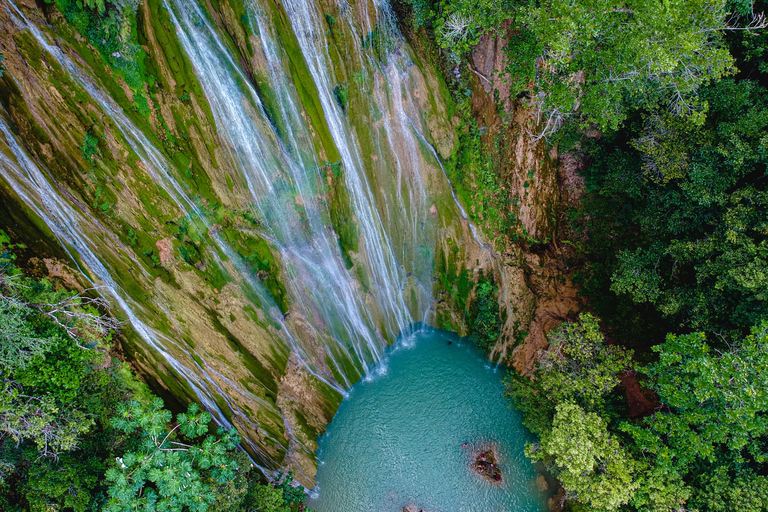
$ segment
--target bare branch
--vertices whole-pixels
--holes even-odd
[[[484,80],[490,85],[492,85],[492,81],[489,79],[484,75],[475,69],[471,66],[468,68],[480,78]]]
[[[747,31],[760,30],[768,27],[768,20],[765,13],[759,13],[753,14],[748,17],[749,21],[746,26],[741,27],[737,26],[741,18],[737,13],[733,13],[728,20],[726,20],[722,27],[706,28],[701,29],[701,32],[734,31]]]
[[[86,328],[97,331],[100,335],[105,335],[109,332],[119,330],[121,323],[118,319],[98,312],[94,313],[86,311],[84,307],[91,307],[101,309],[107,309],[111,306],[108,301],[100,296],[93,297],[79,293],[55,303],[29,303],[27,306],[43,314],[64,330],[71,338],[75,340],[80,348],[84,348],[78,342],[81,332],[78,324],[84,324]],[[91,291],[98,292],[98,288],[91,288],[83,291],[83,293]]]

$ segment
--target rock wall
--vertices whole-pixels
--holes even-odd
[[[482,35],[471,55],[468,68],[471,75],[472,113],[478,125],[487,128],[481,138],[486,151],[499,141],[503,149],[494,169],[505,192],[517,199],[507,213],[518,218],[516,230],[511,236],[478,222],[478,241],[463,222],[463,232],[443,232],[443,252],[450,255],[453,247],[462,247],[456,254],[455,267],[468,270],[475,278],[481,273],[493,276],[500,289],[499,303],[504,321],[501,337],[489,355],[490,359],[508,364],[524,374],[532,369],[539,351],[547,347],[547,332],[582,308],[581,296],[572,281],[573,269],[568,265],[575,255],[572,246],[561,242],[572,236],[564,219],[566,209],[576,204],[583,190],[583,183],[577,172],[580,162],[569,154],[559,155],[556,146],[547,147],[546,141],[531,136],[536,129],[535,102],[530,97],[513,97],[503,71],[507,66],[505,49],[512,34],[511,23],[504,23],[499,31]],[[441,324],[451,326],[463,334],[468,333],[464,315],[448,297],[437,303],[437,311],[452,319]]]

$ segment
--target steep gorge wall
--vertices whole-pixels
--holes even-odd
[[[312,292],[285,262],[263,219],[254,214],[252,193],[212,102],[182,46],[166,3],[148,0],[139,6],[136,28],[149,81],[129,85],[53,6],[28,0],[0,1],[1,46],[6,72],[0,80],[1,120],[6,128],[0,140],[1,191],[11,236],[27,245],[38,270],[89,286],[76,269],[82,269],[104,294],[122,297],[115,311],[125,322],[124,349],[135,368],[181,402],[200,401],[222,421],[233,423],[248,441],[248,450],[265,469],[287,467],[307,486],[314,482],[316,438],[331,419],[342,397],[341,390],[362,376],[365,364],[346,346],[330,342],[319,311],[299,307]],[[563,284],[556,243],[531,245],[474,231],[456,203],[440,163],[457,151],[456,124],[444,82],[428,60],[414,52],[391,30],[391,21],[371,3],[341,4],[317,1],[311,8],[328,23],[323,35],[332,67],[329,73],[349,137],[354,138],[373,203],[399,263],[396,282],[410,318],[466,332],[462,311],[439,293],[430,300],[433,260],[442,257],[451,269],[492,272],[501,284],[500,302],[506,313],[504,334],[491,356],[525,369],[544,340],[543,330],[570,308],[568,280]],[[349,189],[348,172],[330,114],[292,24],[296,13],[289,2],[210,1],[204,5],[224,47],[245,78],[242,90],[255,90],[267,116],[259,133],[285,135],[291,128],[271,74],[264,29],[280,44],[282,71],[312,139],[302,158],[315,159],[320,179],[313,196],[286,195],[299,217],[312,200],[322,205],[323,222],[338,244],[338,253],[382,346],[396,337],[372,282],[370,249]],[[529,238],[556,240],[560,200],[556,158],[524,135],[527,111],[515,106],[512,122],[503,121],[478,77],[472,108],[493,135],[506,126],[505,184],[520,191],[519,216]],[[21,14],[80,71],[83,80],[36,39]],[[532,168],[537,179],[524,187]]]
[[[572,235],[565,219],[566,209],[577,204],[583,185],[575,169],[580,164],[568,154],[558,155],[557,146],[548,147],[546,141],[535,139],[537,125],[535,100],[524,96],[513,97],[505,71],[508,65],[506,53],[511,23],[504,23],[499,31],[482,35],[470,56],[467,71],[471,92],[471,114],[482,129],[480,139],[484,152],[493,159],[491,166],[497,177],[498,190],[484,190],[473,175],[471,189],[499,195],[508,208],[502,213],[516,219],[511,231],[500,231],[498,225],[482,214],[468,216],[477,225],[481,244],[464,234],[446,232],[441,239],[448,274],[459,275],[464,269],[476,280],[479,275],[492,276],[499,289],[499,301],[503,322],[501,336],[489,355],[491,360],[508,364],[524,374],[532,369],[539,351],[547,346],[546,333],[581,309],[581,298],[572,280],[573,270],[569,265],[576,255],[567,241]],[[437,295],[437,316],[441,325],[467,335],[466,314],[443,288]],[[417,46],[424,34],[409,34]]]

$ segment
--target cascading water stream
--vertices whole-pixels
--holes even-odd
[[[54,57],[68,73],[111,118],[144,164],[151,177],[173,200],[186,217],[192,216],[200,221],[214,240],[218,248],[231,260],[237,262],[238,258],[211,226],[200,209],[184,190],[180,183],[173,177],[172,167],[164,157],[138,128],[109,100],[107,95],[87,79],[75,64],[56,46],[49,44],[35,25],[29,22],[11,0],[8,0],[20,25],[29,30],[43,49]],[[242,268],[238,268],[240,274],[257,294],[262,302],[271,306],[267,308],[272,320],[279,324],[289,343],[295,352],[300,364],[312,375],[338,392],[344,395],[344,389],[334,382],[332,377],[322,375],[306,363],[306,355],[285,325],[284,320],[271,296],[261,283],[252,278],[249,271]],[[212,251],[214,257],[219,264],[217,253]],[[248,394],[239,388],[238,391]],[[344,382],[347,386],[352,383]]]
[[[350,355],[350,350],[366,375],[370,364],[379,362],[383,343],[377,335],[361,298],[354,290],[351,277],[345,268],[335,240],[331,240],[322,219],[328,213],[322,212],[315,198],[313,183],[323,182],[319,165],[313,157],[311,139],[302,123],[290,94],[280,85],[284,80],[275,80],[285,128],[281,138],[269,120],[259,97],[238,66],[233,62],[204,13],[192,2],[174,1],[166,4],[177,30],[177,35],[193,65],[211,106],[218,129],[225,137],[231,161],[244,180],[267,231],[266,236],[279,251],[282,263],[294,277],[288,283],[303,314],[312,324],[315,332],[325,332]],[[266,49],[273,45],[266,41],[266,28],[260,31]],[[274,52],[267,51],[266,55],[273,70]]]
[[[96,242],[88,236],[82,226],[87,222],[84,216],[72,208],[68,202],[61,198],[57,190],[51,185],[43,172],[27,155],[15,139],[4,117],[0,115],[0,131],[3,135],[5,144],[16,159],[16,162],[4,154],[0,154],[0,165],[4,171],[3,176],[19,197],[23,199],[48,226],[67,251],[71,246],[90,271],[96,275],[101,283],[98,288],[107,292],[126,314],[135,330],[147,344],[162,354],[175,369],[187,378],[203,404],[213,410],[219,410],[214,401],[210,400],[203,390],[207,387],[196,374],[177,361],[171,354],[165,351],[159,340],[160,335],[139,319],[133,307],[129,305],[108,270],[94,252],[99,250]],[[94,231],[105,231],[100,226],[96,225]],[[87,272],[83,272],[84,276],[89,277]]]
[[[111,298],[125,314],[132,327],[147,345],[159,353],[170,366],[184,378],[201,404],[215,415],[217,421],[227,427],[231,425],[213,397],[222,396],[234,413],[258,429],[238,407],[236,403],[227,399],[225,394],[205,368],[198,366],[196,372],[177,359],[166,347],[172,346],[175,351],[188,352],[188,348],[182,347],[171,338],[155,330],[140,319],[141,306],[135,304],[114,280],[111,273],[96,254],[109,251],[108,246],[119,247],[119,243],[101,226],[94,220],[75,209],[66,201],[40,168],[27,154],[15,139],[4,117],[0,115],[0,128],[5,144],[15,159],[0,152],[0,167],[3,177],[15,192],[46,224],[75,262],[81,260],[90,272],[83,271],[83,275],[102,293]],[[105,233],[110,239],[110,244],[101,243],[86,233],[97,232]],[[246,439],[255,452],[259,453],[258,447]],[[88,272],[93,273],[99,282],[94,282]],[[261,400],[251,393],[250,398],[256,401]],[[77,257],[69,251],[73,248]],[[219,374],[222,380],[227,378]]]
[[[359,248],[349,261],[342,249],[332,216],[319,188],[326,183],[325,165],[313,141],[313,129],[294,85],[286,77],[286,56],[273,20],[255,0],[245,1],[247,19],[260,43],[259,69],[274,94],[268,100],[223,42],[210,16],[193,0],[163,0],[178,40],[197,77],[214,120],[217,139],[224,151],[226,170],[233,174],[240,196],[226,198],[256,213],[258,237],[267,241],[278,262],[291,307],[285,317],[270,292],[226,240],[199,199],[193,199],[174,165],[79,66],[25,17],[11,0],[5,0],[16,24],[29,31],[43,50],[54,58],[74,82],[106,114],[143,165],[134,172],[147,174],[169,197],[182,219],[189,219],[203,235],[207,254],[221,269],[235,267],[236,278],[248,284],[264,306],[259,309],[275,325],[268,330],[277,345],[288,347],[299,367],[325,385],[342,394],[356,379],[380,368],[385,343],[410,332],[415,321],[425,321],[430,308],[432,281],[432,260],[437,224],[426,186],[432,156],[422,150],[426,145],[441,165],[439,157],[420,130],[420,107],[408,85],[414,65],[386,3],[375,7],[376,13],[355,16],[341,5],[341,17],[355,41],[364,40],[377,30],[388,40],[382,49],[364,45],[349,53],[350,67],[360,68],[361,86],[372,111],[363,130],[334,96],[336,77],[330,52],[329,41],[320,7],[306,0],[286,0],[283,4],[317,94],[334,152],[338,151],[351,216],[343,219],[359,229]],[[295,445],[310,454],[312,450],[297,437],[279,407],[253,392],[224,365],[215,365],[215,354],[172,338],[144,315],[149,309],[171,318],[175,314],[160,292],[155,304],[141,304],[122,289],[113,269],[98,256],[109,253],[134,262],[149,283],[151,277],[119,239],[69,200],[64,189],[13,137],[5,117],[0,127],[13,158],[0,155],[0,167],[11,188],[46,223],[77,262],[78,256],[125,314],[135,331],[190,387],[197,398],[223,425],[240,422],[274,444],[289,450]],[[289,444],[264,430],[229,393],[233,392],[282,416]],[[276,468],[280,463],[246,436],[261,464]],[[91,232],[113,237],[116,243],[108,248]],[[237,421],[228,421],[223,409],[230,409]]]
[[[365,246],[365,254],[374,284],[372,288],[377,299],[387,313],[387,328],[391,335],[404,334],[414,321],[401,292],[406,286],[406,274],[393,249],[390,235],[385,228],[364,168],[356,135],[344,118],[344,114],[334,97],[330,74],[331,66],[323,24],[313,3],[301,0],[287,0],[284,5],[313,80],[317,88],[323,111],[333,139],[339,151],[344,169],[346,187],[352,197],[353,207],[360,225]]]

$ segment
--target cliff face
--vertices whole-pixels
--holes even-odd
[[[492,166],[497,178],[497,190],[485,190],[485,194],[498,194],[507,200],[503,213],[516,219],[512,229],[503,231],[484,214],[474,216],[480,243],[465,234],[461,237],[447,232],[441,239],[443,254],[448,255],[448,268],[466,269],[473,275],[492,275],[499,288],[499,302],[504,323],[501,337],[490,353],[489,359],[509,364],[524,374],[532,369],[538,352],[547,346],[546,333],[582,307],[577,289],[571,280],[572,270],[567,263],[574,258],[573,247],[559,240],[572,236],[563,216],[567,208],[576,204],[584,185],[576,172],[580,163],[569,154],[559,155],[556,147],[547,147],[546,141],[533,138],[538,124],[535,101],[529,98],[512,96],[504,71],[508,65],[505,50],[512,35],[507,22],[498,32],[481,36],[469,59],[472,116],[481,128],[480,143],[493,160]],[[466,334],[468,329],[450,294],[438,293],[437,316],[451,319],[438,323]],[[473,184],[471,189],[482,190],[479,185]]]
[[[264,469],[287,467],[306,485],[314,484],[316,439],[333,416],[344,390],[375,365],[384,347],[412,323],[424,320],[466,331],[455,304],[432,295],[435,255],[459,270],[494,272],[501,284],[500,302],[506,313],[504,335],[491,356],[525,369],[544,340],[542,331],[570,305],[556,299],[562,290],[556,243],[532,248],[508,238],[490,245],[484,232],[474,232],[455,199],[440,163],[457,150],[456,123],[440,75],[400,37],[390,13],[364,1],[339,7],[333,2],[210,0],[199,11],[191,2],[147,0],[120,26],[119,49],[110,53],[74,28],[82,21],[70,12],[30,0],[0,0],[0,47],[6,72],[0,80],[0,161],[3,219],[12,237],[28,246],[28,266],[83,288],[91,281],[111,301],[125,325],[123,349],[135,368],[170,398],[202,402],[220,421],[234,424],[245,438],[249,452]],[[555,157],[521,134],[528,119],[525,109],[512,106],[512,121],[502,121],[478,78],[472,107],[493,134],[511,127],[503,171],[506,186],[520,188],[519,219],[531,239],[555,239],[560,198]]]

